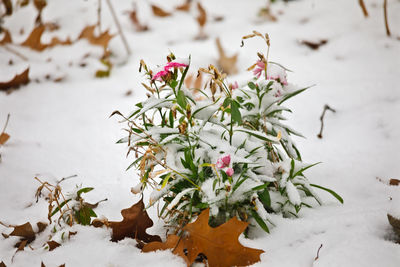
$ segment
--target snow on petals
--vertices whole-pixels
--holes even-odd
[[[287,85],[288,84],[287,79],[287,75],[285,69],[277,64],[269,63],[267,69],[267,75],[266,79],[269,80],[274,80],[279,82],[283,85]],[[256,66],[253,71],[253,75],[259,78],[265,70],[265,63],[259,60],[258,62],[257,60]]]
[[[152,80],[156,80],[161,81],[164,76],[168,75],[171,69],[182,67],[187,67],[189,62],[188,61],[187,59],[179,59],[169,62],[164,66],[153,76]]]
[[[217,168],[222,169],[226,167],[229,167],[231,159],[231,156],[230,155],[226,155],[218,159],[216,164]]]

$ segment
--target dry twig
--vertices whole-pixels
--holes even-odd
[[[364,16],[364,17],[368,17],[369,15],[367,9],[363,0],[359,0],[359,4],[363,12]]]
[[[316,136],[321,139],[322,139],[322,134],[324,126],[324,117],[327,110],[329,110],[335,113],[337,111],[333,109],[328,105],[326,104],[324,107],[324,109],[320,117],[321,123],[321,128],[319,134]]]
[[[387,0],[384,0],[383,7],[384,11],[384,15],[385,27],[387,36],[391,36],[391,34],[388,23],[387,10]]]
[[[315,261],[319,259],[319,254],[320,250],[323,246],[323,244],[321,244],[317,251],[317,255],[314,260]]]

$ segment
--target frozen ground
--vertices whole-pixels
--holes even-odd
[[[306,175],[311,181],[333,189],[344,198],[346,204],[340,205],[329,195],[321,193],[326,205],[313,209],[304,209],[298,220],[275,217],[277,225],[269,235],[261,234],[259,238],[251,240],[241,239],[243,244],[266,251],[255,266],[299,266],[400,267],[400,246],[392,242],[393,234],[386,217],[388,210],[399,211],[400,207],[393,206],[400,198],[400,188],[386,185],[376,179],[400,178],[400,89],[398,81],[400,74],[400,6],[399,0],[389,0],[389,17],[393,38],[385,37],[381,1],[365,0],[371,17],[365,19],[356,1],[341,0],[295,1],[286,4],[279,2],[273,6],[273,12],[278,14],[278,22],[259,22],[255,15],[265,1],[225,0],[216,1],[208,0],[203,2],[210,15],[224,15],[224,21],[209,23],[206,30],[210,37],[207,41],[193,41],[198,29],[192,14],[180,13],[168,18],[153,18],[145,1],[139,1],[140,16],[151,28],[150,32],[136,33],[124,12],[131,7],[131,1],[114,1],[133,54],[126,61],[120,37],[116,36],[110,44],[117,56],[111,78],[93,79],[93,72],[102,67],[96,58],[102,51],[81,41],[72,46],[58,47],[39,53],[15,47],[30,60],[24,61],[0,47],[0,81],[8,80],[30,64],[32,82],[9,95],[0,93],[0,126],[10,112],[11,118],[7,131],[12,137],[0,151],[3,160],[0,164],[0,221],[13,224],[42,221],[47,219],[47,207],[44,199],[35,204],[34,193],[39,184],[32,178],[36,176],[49,181],[75,174],[79,176],[62,184],[66,191],[77,183],[96,188],[86,196],[92,201],[109,198],[96,209],[97,214],[106,216],[111,220],[121,220],[120,210],[138,201],[138,196],[130,194],[130,187],[136,185],[138,178],[134,170],[124,172],[131,159],[125,159],[126,146],[114,144],[123,134],[116,118],[107,118],[116,108],[125,114],[131,111],[136,100],[143,98],[145,93],[139,82],[143,79],[138,73],[139,60],[143,59],[151,66],[164,63],[165,56],[170,50],[180,57],[192,55],[192,70],[215,62],[218,54],[213,39],[219,35],[229,53],[240,52],[239,63],[240,74],[228,79],[241,81],[248,75],[243,71],[256,60],[255,51],[264,49],[262,42],[253,40],[240,49],[240,38],[254,29],[271,35],[271,60],[279,62],[295,72],[289,74],[289,80],[300,85],[317,85],[286,104],[294,111],[289,123],[308,138],[296,140],[306,162],[324,162],[309,170]],[[183,261],[168,252],[142,254],[135,246],[135,241],[126,239],[118,243],[109,242],[110,236],[108,230],[77,226],[78,234],[60,247],[50,252],[37,249],[17,253],[11,265],[15,239],[0,239],[0,260],[11,266],[40,266],[41,260],[48,266],[57,266],[63,263],[69,266],[184,266]],[[61,27],[59,36],[76,38],[84,26],[96,22],[96,1],[71,1],[51,0],[43,15],[45,21],[58,21]],[[31,30],[35,12],[30,7],[18,11],[14,17],[6,20],[5,27],[11,29],[17,43],[22,41]],[[324,104],[328,104],[338,112],[326,114],[323,140],[316,137],[320,126],[319,118]],[[315,52],[297,42],[303,39],[310,40],[327,39],[328,43]],[[110,26],[112,34],[116,32],[108,10],[103,3],[103,28]],[[148,210],[156,225],[149,231],[163,234],[162,224],[154,210]],[[167,10],[181,1],[157,1]],[[65,77],[61,83],[48,82],[45,77],[48,73],[54,78]],[[31,246],[39,248],[46,237],[41,236]],[[318,248],[322,244],[318,260],[314,261]],[[25,34],[19,35],[20,27],[25,27]],[[0,225],[0,232],[9,232],[6,228]],[[10,59],[14,61],[13,67],[7,66]],[[78,66],[82,62],[88,65],[84,68]],[[128,90],[133,90],[130,96],[125,95]],[[91,56],[83,58],[89,51]]]

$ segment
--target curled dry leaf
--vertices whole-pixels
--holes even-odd
[[[313,50],[315,50],[319,49],[320,46],[324,45],[329,41],[325,39],[321,39],[323,40],[316,41],[312,41],[304,40],[300,41],[300,43],[308,47]]]
[[[227,222],[215,228],[210,227],[208,223],[209,219],[209,208],[200,214],[196,221],[187,225],[183,229],[183,235],[179,237],[175,235],[169,235],[165,243],[157,242],[153,242],[145,245],[142,251],[147,252],[159,250],[172,249],[173,253],[183,258],[186,262],[187,266],[191,266],[199,255],[205,255],[208,262],[208,266],[212,267],[217,266],[247,266],[260,261],[260,255],[265,251],[256,249],[245,247],[239,243],[238,238],[241,233],[247,228],[248,224],[247,222],[240,221],[235,217],[231,219]]]
[[[181,11],[188,12],[190,9],[192,1],[190,0],[185,0],[187,1],[183,4],[176,7],[175,9]]]
[[[161,8],[155,5],[151,5],[152,11],[154,15],[160,17],[165,17],[173,15],[169,12],[167,12]]]
[[[10,32],[7,30],[2,31],[4,32],[4,36],[2,40],[0,41],[0,45],[3,45],[8,43],[12,43],[12,40]]]
[[[17,88],[22,85],[29,83],[29,68],[28,68],[20,74],[16,74],[13,79],[7,82],[0,82],[0,92],[1,90],[5,91],[12,88]]]
[[[144,208],[143,198],[139,202],[131,206],[130,208],[124,209],[121,212],[123,219],[121,222],[116,222],[104,220],[94,220],[92,224],[96,227],[99,227],[103,225],[112,229],[112,237],[111,241],[115,242],[123,239],[126,237],[135,238],[133,239],[144,241],[144,242],[161,241],[161,238],[157,235],[150,235],[146,233],[146,229],[153,226],[153,222],[150,218]]]
[[[96,25],[89,25],[84,28],[80,34],[78,39],[86,39],[93,45],[101,46],[105,49],[107,49],[109,41],[115,36],[110,34],[108,30],[101,33],[100,35],[96,36],[95,31]]]
[[[149,30],[148,26],[141,23],[138,18],[137,15],[137,9],[135,5],[132,10],[128,12],[129,16],[129,17],[131,21],[135,27],[136,31],[140,32],[147,31]]]
[[[218,61],[217,62],[219,66],[225,73],[230,74],[235,74],[238,72],[237,65],[236,67],[238,57],[238,53],[230,57],[227,56],[224,49],[221,44],[219,37],[217,37],[216,40],[216,44],[218,49],[219,55]]]
[[[60,246],[62,245],[57,242],[52,240],[50,241],[47,242],[47,243],[49,251],[51,251]]]
[[[0,134],[0,145],[2,145],[6,143],[10,137],[11,136],[4,132]]]
[[[393,179],[393,178],[389,180],[389,185],[395,186],[399,186],[400,184],[400,180],[396,179]]]
[[[37,51],[42,51],[47,48],[56,46],[57,45],[68,45],[72,44],[71,40],[69,39],[62,41],[55,37],[54,36],[49,44],[42,44],[41,41],[41,37],[43,34],[45,30],[45,26],[44,25],[40,25],[35,28],[32,31],[28,37],[28,38],[20,45],[25,46]]]

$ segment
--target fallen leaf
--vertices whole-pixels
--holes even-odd
[[[164,17],[171,16],[172,14],[163,10],[163,9],[155,5],[151,5],[152,11],[154,15],[160,17]]]
[[[389,214],[387,214],[388,220],[391,225],[393,228],[393,229],[400,239],[400,219],[393,216]]]
[[[49,251],[51,251],[60,246],[61,246],[58,242],[51,240],[52,241],[48,241],[47,244],[49,248]]]
[[[17,88],[22,85],[29,83],[29,69],[28,67],[25,71],[20,74],[16,74],[13,79],[7,82],[0,82],[0,91],[3,90],[5,91],[11,88]]]
[[[3,132],[3,133],[0,134],[0,145],[1,145],[5,144],[10,137],[8,134]]]
[[[184,4],[180,5],[175,8],[176,10],[188,12],[190,10],[191,4],[192,1],[190,0],[186,0],[186,2]]]
[[[45,26],[44,25],[40,25],[35,28],[32,31],[28,37],[28,38],[20,45],[25,46],[37,51],[42,51],[47,48],[49,47],[53,47],[57,45],[68,45],[72,44],[71,40],[69,39],[68,39],[64,41],[59,40],[57,37],[53,37],[50,43],[51,44],[42,44],[41,41],[41,37],[43,34],[45,30]]]
[[[248,224],[247,222],[240,221],[235,217],[231,219],[227,222],[215,228],[210,227],[208,223],[209,219],[209,208],[200,214],[196,221],[187,225],[183,228],[184,234],[180,237],[173,235],[169,235],[165,243],[157,242],[153,242],[145,245],[142,251],[147,252],[159,250],[172,249],[172,252],[182,257],[186,262],[188,267],[193,263],[199,255],[205,255],[208,262],[208,266],[212,267],[217,266],[247,266],[260,261],[260,255],[265,251],[256,249],[245,247],[239,243],[238,238],[241,233],[247,228]]]
[[[105,49],[107,49],[109,41],[115,36],[110,34],[109,34],[108,30],[104,32],[100,33],[100,35],[96,36],[94,32],[96,27],[96,25],[89,25],[84,28],[80,34],[78,39],[86,39],[93,45],[101,46]]]
[[[10,0],[2,0],[3,5],[4,3],[5,11],[5,15],[11,15],[13,12],[12,1]]]
[[[236,67],[238,57],[238,53],[230,57],[227,56],[224,49],[221,44],[219,37],[216,38],[216,43],[219,54],[219,58],[218,58],[217,62],[219,66],[225,73],[230,74],[235,74],[238,72],[237,65]]]
[[[17,247],[18,247],[16,252],[21,251],[23,251],[26,246],[28,242],[28,240],[22,240],[21,242],[17,243]]]
[[[201,89],[202,87],[203,81],[202,77],[202,73],[199,73],[196,77],[192,74],[187,75],[184,82],[186,87],[192,89]],[[195,95],[198,91],[194,91]]]
[[[390,179],[389,181],[389,185],[396,186],[400,185],[400,180],[396,179]]]
[[[40,233],[44,231],[48,225],[47,223],[39,222],[37,223],[38,231],[37,233]]]
[[[204,8],[203,7],[200,2],[197,2],[197,7],[199,12],[199,16],[196,19],[200,27],[204,27],[205,23],[206,25],[207,19],[207,14]]]
[[[41,263],[41,267],[46,267],[44,263],[42,261]]]
[[[325,45],[328,41],[325,39],[321,39],[323,40],[315,41],[311,41],[303,40],[299,42],[304,45],[305,45],[310,48],[310,49],[315,50],[319,49],[320,46]]]
[[[108,222],[109,227],[112,228],[112,237],[111,241],[115,242],[124,239],[125,237],[129,237],[146,242],[161,241],[160,237],[156,235],[150,235],[146,233],[146,229],[152,226],[153,222],[150,218],[144,208],[143,198],[139,202],[133,205],[127,209],[123,209],[121,212],[123,219],[121,222]]]
[[[0,267],[7,267],[3,261],[0,262]]]
[[[147,31],[149,30],[148,26],[141,23],[138,18],[137,15],[137,8],[134,6],[133,10],[132,10],[128,12],[129,16],[130,19],[132,23],[135,27],[136,31],[140,32]]]
[[[35,238],[35,233],[33,230],[32,225],[28,222],[26,223],[21,225],[13,226],[14,230],[8,235],[13,236],[18,236],[23,238],[30,242],[32,242]]]
[[[277,17],[272,14],[270,8],[268,7],[264,8],[261,8],[258,14],[259,17],[265,20],[270,21],[277,21]]]
[[[4,36],[2,40],[0,41],[0,45],[3,45],[8,43],[12,43],[12,40],[10,32],[7,30],[3,30],[4,34]]]

